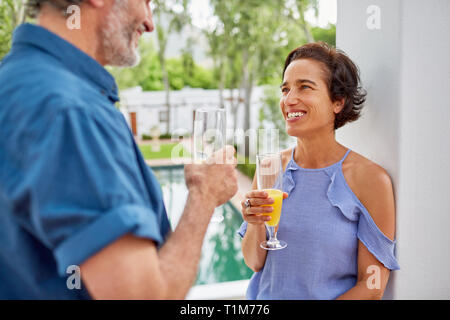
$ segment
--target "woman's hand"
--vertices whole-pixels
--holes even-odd
[[[274,199],[269,197],[267,192],[260,190],[252,190],[246,194],[246,199],[248,199],[250,203],[250,207],[245,206],[245,201],[241,202],[242,208],[243,219],[248,223],[248,227],[242,242],[242,251],[246,265],[255,272],[259,272],[263,268],[268,251],[261,248],[260,243],[266,239],[266,232],[264,224],[272,218],[266,215],[273,211],[273,206],[269,206],[274,203]],[[283,197],[284,199],[288,197],[288,193],[283,193]],[[256,187],[256,183],[254,180],[254,187]],[[261,206],[263,205],[270,205],[268,206]]]
[[[246,199],[249,199],[250,207],[245,206],[245,201],[241,201],[243,219],[250,224],[259,225],[263,224],[271,219],[271,217],[267,215],[273,211],[273,207],[270,205],[274,203],[274,199],[269,197],[268,198],[268,193],[262,190],[252,190],[246,194]],[[283,199],[287,199],[288,194],[284,192],[283,195]],[[269,205],[269,206],[262,206],[264,205]]]

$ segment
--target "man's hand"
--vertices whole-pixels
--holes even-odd
[[[204,201],[211,204],[216,207],[228,201],[237,191],[237,177],[235,169],[237,161],[234,157],[235,151],[232,146],[228,146],[216,152],[202,164],[191,164],[185,165],[185,174],[186,184],[189,190],[190,194],[195,194],[204,198]]]
[[[198,264],[201,254],[202,242],[211,216],[215,207],[224,203],[232,197],[237,191],[236,161],[234,157],[235,150],[231,146],[217,152],[203,164],[185,165],[185,172],[186,183],[189,191],[185,209],[176,229],[169,238],[159,250],[151,240],[140,238],[130,234],[120,238],[97,253],[82,264],[81,269],[83,279],[92,297],[96,299],[184,299],[196,277]]]

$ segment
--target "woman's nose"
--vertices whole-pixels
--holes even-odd
[[[285,105],[292,106],[298,104],[299,101],[297,93],[294,91],[296,90],[292,90],[288,92],[284,99],[284,101]]]

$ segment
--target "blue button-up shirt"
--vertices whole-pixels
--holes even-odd
[[[114,106],[118,99],[117,87],[113,78],[100,64],[68,42],[39,26],[24,23],[14,31],[12,49],[0,64],[0,299],[82,299],[91,297],[81,280],[81,289],[77,289],[76,267],[103,248],[127,233],[154,240],[160,246],[171,231],[159,185],[151,171],[146,165],[123,116]]]

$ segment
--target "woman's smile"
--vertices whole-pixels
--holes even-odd
[[[286,121],[290,123],[298,121],[302,119],[306,116],[307,112],[304,110],[294,110],[294,109],[286,112],[285,117]]]

